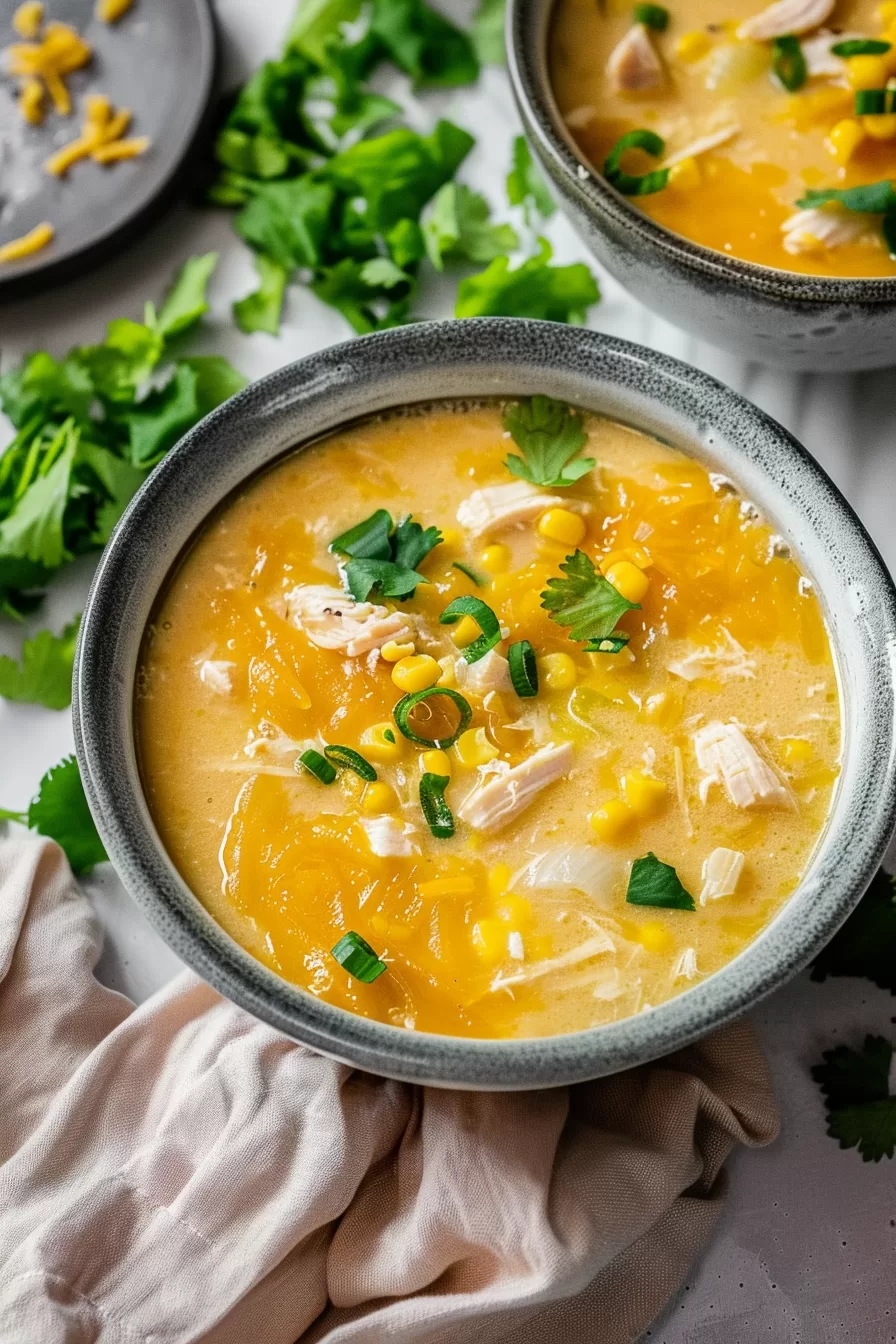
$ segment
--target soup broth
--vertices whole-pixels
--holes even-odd
[[[136,703],[137,738],[145,792],[164,845],[189,886],[232,937],[281,976],[334,1005],[408,1029],[481,1037],[516,1037],[568,1032],[647,1010],[719,970],[758,934],[797,886],[825,822],[837,773],[840,735],[837,684],[819,601],[786,546],[729,483],[673,449],[620,424],[537,399],[527,404],[428,407],[360,423],[291,455],[248,484],[209,522],[173,576],[146,633]]]

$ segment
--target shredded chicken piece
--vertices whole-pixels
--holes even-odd
[[[205,659],[198,664],[200,681],[217,694],[228,694],[232,689],[232,671],[237,665],[231,661],[215,659]]]
[[[632,26],[610,54],[606,69],[612,91],[617,93],[640,92],[658,87],[665,82],[665,71],[647,30],[642,24],[637,23]]]
[[[670,672],[688,682],[704,677],[716,677],[722,680],[732,678],[755,679],[755,661],[725,627],[720,627],[722,642],[715,646],[698,647],[682,658],[670,660],[666,665]]]
[[[700,796],[704,801],[712,784],[722,784],[732,804],[742,808],[757,806],[792,806],[791,796],[784,783],[773,768],[749,741],[740,727],[733,723],[715,721],[696,731],[693,739],[698,764],[705,775],[700,785]]]
[[[463,690],[472,692],[484,697],[494,692],[512,690],[512,680],[510,676],[509,663],[507,659],[493,649],[473,664],[469,664],[462,658],[458,658],[455,665],[455,675],[458,686]]]
[[[594,119],[597,114],[597,108],[592,105],[585,105],[572,109],[564,118],[566,125],[572,129],[582,129],[586,126]]]
[[[403,613],[367,602],[361,603],[337,589],[322,585],[301,585],[285,595],[287,619],[304,633],[318,647],[341,651],[351,657],[364,655],[392,640],[399,643],[414,636],[414,631],[409,619]]]
[[[543,493],[538,487],[525,480],[517,480],[509,483],[478,489],[459,505],[456,516],[459,524],[475,536],[496,532],[530,520],[551,507],[560,506],[582,512],[588,508],[584,503]]]
[[[837,0],[777,0],[758,14],[740,24],[735,35],[741,40],[768,41],[775,38],[790,35],[801,35],[819,27],[829,18],[835,7]]]
[[[496,976],[490,987],[493,991],[532,981],[558,970],[607,953],[615,952],[615,943],[611,936],[603,931],[598,931],[579,945],[556,957],[543,960],[521,971],[509,976]]]
[[[569,742],[558,745],[554,744],[541,748],[525,760],[502,774],[490,777],[471,792],[458,809],[458,817],[478,831],[489,833],[502,829],[528,807],[543,789],[565,775],[573,763],[573,748]]]
[[[693,947],[688,947],[680,954],[673,971],[672,979],[685,978],[692,979],[700,974],[697,964],[696,951]]]
[[[408,857],[421,852],[413,839],[417,834],[416,828],[410,823],[401,821],[390,815],[383,815],[374,817],[361,819],[361,824],[367,836],[371,851],[379,857]]]
[[[804,209],[789,217],[781,226],[784,237],[783,245],[786,251],[794,255],[813,252],[823,248],[833,248],[857,241],[871,232],[868,216],[832,206]]]
[[[714,849],[704,862],[702,873],[703,885],[699,900],[701,905],[706,905],[709,901],[734,894],[745,864],[745,857],[742,852],[722,847]]]
[[[697,139],[672,155],[665,160],[663,166],[670,167],[677,163],[686,159],[699,156],[723,145],[740,133],[741,129],[739,124],[733,123],[725,127]]]
[[[683,757],[681,748],[677,746],[673,749],[677,798],[684,823],[687,836],[692,837],[694,833],[689,811],[686,790]]]
[[[807,74],[811,77],[837,77],[845,75],[844,59],[835,55],[830,49],[833,45],[844,41],[862,39],[865,35],[857,32],[835,33],[828,30],[823,30],[801,44],[802,53],[806,64]]]

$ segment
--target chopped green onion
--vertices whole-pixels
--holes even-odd
[[[440,617],[440,624],[453,624],[466,615],[472,616],[479,626],[482,634],[462,651],[462,655],[468,664],[473,664],[482,658],[501,641],[500,622],[491,608],[479,598],[470,596],[456,598],[445,608]]]
[[[404,696],[394,707],[393,714],[397,727],[406,738],[418,745],[443,749],[453,745],[469,725],[472,718],[472,709],[466,699],[455,690],[445,687],[434,686]],[[445,736],[424,737],[419,735],[411,725],[410,716],[417,706],[432,697],[444,697],[453,702],[459,712],[459,721],[454,731]]]
[[[453,815],[444,797],[444,793],[449,781],[449,777],[426,772],[421,778],[419,792],[420,802],[424,817],[434,837],[439,838],[451,838],[455,832],[455,824]]]
[[[882,223],[882,231],[889,255],[891,259],[896,259],[896,213],[892,212],[885,213]]]
[[[617,654],[629,643],[630,636],[625,634],[614,634],[608,637],[593,641],[584,646],[584,652],[594,652],[606,654]]]
[[[391,728],[386,728],[383,732],[383,736],[384,740],[394,745],[396,741],[394,733]]]
[[[515,691],[520,698],[531,698],[538,694],[538,673],[534,651],[530,642],[525,639],[511,644],[508,653],[508,657],[511,680]]]
[[[333,783],[337,776],[337,772],[333,765],[314,749],[308,749],[299,756],[297,764],[302,766],[322,783],[328,785]]]
[[[783,88],[790,92],[795,92],[805,84],[809,73],[798,37],[787,35],[775,39],[772,44],[772,71]]]
[[[667,29],[670,18],[669,12],[665,7],[655,4],[647,3],[635,4],[634,11],[634,21],[654,31],[662,32]]]
[[[484,587],[488,580],[463,562],[456,561],[452,563],[452,567],[462,573],[473,582],[476,587]]]
[[[362,756],[356,751],[346,746],[338,745],[327,745],[324,754],[328,760],[353,771],[364,780],[369,782],[376,781],[378,777],[375,768]]]
[[[854,109],[857,116],[890,114],[896,111],[896,88],[861,89],[855,92]]]
[[[696,908],[693,898],[681,882],[674,867],[663,862],[651,851],[647,855],[635,860],[632,865],[626,897],[626,901],[631,904],[692,911]]]
[[[363,983],[373,983],[387,968],[386,963],[381,960],[370,945],[360,935],[353,931],[348,931],[331,950],[331,954],[339,964],[355,978]]]
[[[830,51],[838,57],[847,59],[858,55],[883,55],[891,49],[891,43],[880,39],[848,39],[832,45]]]
[[[644,129],[636,129],[624,134],[611,149],[604,163],[603,172],[608,182],[622,194],[636,196],[656,193],[667,186],[669,178],[669,168],[656,169],[643,175],[627,174],[621,167],[622,156],[630,149],[640,149],[657,159],[665,151],[665,141],[657,133]]]

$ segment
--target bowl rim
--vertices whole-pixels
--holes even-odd
[[[594,331],[523,319],[480,319],[426,323],[361,337],[310,355],[265,377],[210,414],[175,446],[134,497],[100,559],[82,620],[74,669],[73,712],[77,755],[87,796],[106,849],[126,887],[173,950],[218,991],[265,1022],[321,1052],[368,1071],[415,1082],[494,1090],[559,1085],[627,1068],[685,1045],[744,1011],[808,963],[855,906],[875,871],[893,830],[896,802],[896,594],[883,562],[853,511],[808,452],[776,422],[715,379],[673,358]],[[826,833],[799,887],[765,929],[738,957],[703,982],[643,1014],[566,1035],[497,1041],[419,1033],[359,1017],[284,981],[239,946],[204,910],[166,854],[143,797],[133,740],[132,716],[139,647],[153,604],[184,547],[232,490],[284,455],[366,414],[415,402],[517,395],[541,390],[623,419],[718,463],[722,439],[737,463],[730,475],[743,481],[748,469],[767,494],[786,500],[796,530],[806,526],[820,557],[834,550],[838,608],[862,623],[863,638],[849,648],[849,667],[864,679],[854,738],[843,747],[858,764],[840,784]],[[835,661],[842,675],[847,652],[833,639]],[[833,861],[834,842],[842,844],[844,857]]]
[[[878,305],[896,301],[896,277],[830,277],[789,271],[734,257],[699,244],[655,222],[608,183],[598,169],[583,155],[564,122],[555,101],[548,73],[545,48],[551,17],[558,0],[507,0],[505,27],[505,49],[512,89],[525,127],[544,159],[561,175],[586,212],[607,215],[617,226],[635,234],[639,241],[709,281],[724,282],[787,302],[801,302]]]

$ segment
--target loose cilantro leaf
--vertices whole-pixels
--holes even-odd
[[[26,356],[22,364],[0,377],[0,403],[4,412],[17,429],[21,429],[36,416],[42,418],[50,411],[64,418],[70,414],[81,420],[87,417],[95,394],[93,383],[86,369],[74,357],[76,352],[60,363],[43,351]]]
[[[227,360],[220,356],[193,356],[178,360],[178,366],[189,368],[196,376],[195,392],[199,417],[203,417],[218,406],[245,388],[248,380],[233,367]]]
[[[443,183],[451,178],[476,141],[470,134],[450,122],[441,120],[429,137],[404,129],[397,129],[377,138],[360,142],[330,159],[326,169],[327,175],[343,189],[360,194],[367,202],[366,221],[373,230],[388,230],[404,218],[416,219],[423,207]]]
[[[150,304],[148,315],[155,321],[148,321],[146,326],[152,326],[166,339],[182,334],[195,325],[208,310],[207,289],[210,278],[217,264],[219,253],[213,252],[191,258],[183,266],[156,316]]]
[[[184,432],[200,418],[197,390],[198,374],[185,363],[181,363],[165,388],[153,393],[125,417],[129,432],[130,459],[134,467],[147,468],[156,464]]]
[[[416,87],[452,87],[472,83],[479,74],[479,63],[470,39],[440,14],[418,0],[374,0],[370,32],[379,39],[389,57],[413,79]]]
[[[539,217],[546,220],[555,213],[556,207],[542,175],[533,160],[524,136],[520,135],[514,138],[512,153],[512,165],[506,180],[506,189],[510,204],[523,207],[526,218],[531,227],[535,227]]]
[[[889,1076],[893,1051],[891,1044],[881,1037],[868,1035],[860,1052],[841,1046],[823,1054],[823,1063],[812,1068],[812,1075],[824,1094],[827,1107],[828,1133],[837,1139],[841,1148],[858,1148],[863,1160],[878,1162],[883,1156],[892,1157],[896,1148],[896,1097],[889,1096]]]
[[[581,414],[564,403],[542,395],[535,395],[507,408],[503,418],[504,426],[523,453],[523,458],[512,455],[505,460],[505,466],[515,475],[534,484],[555,487],[567,487],[594,468],[596,459],[575,457],[588,439]]]
[[[373,559],[351,559],[345,569],[346,585],[350,594],[358,601],[365,601],[374,588],[378,588],[384,597],[403,599],[413,595],[417,585],[430,582],[414,570],[389,561]]]
[[[505,0],[481,0],[473,21],[471,36],[474,48],[482,65],[503,65],[505,60],[504,36]]]
[[[561,625],[570,627],[569,633],[572,640],[587,641],[586,651],[601,651],[598,646],[602,641],[616,637],[615,626],[620,617],[627,611],[641,608],[622,596],[614,586],[598,572],[589,556],[578,549],[559,566],[565,577],[547,579],[547,587],[541,594],[543,608]]]
[[[458,287],[455,316],[459,318],[485,316],[519,316],[579,324],[585,321],[588,309],[600,299],[597,283],[585,264],[580,263],[564,266],[551,266],[552,249],[546,239],[539,239],[539,253],[512,270],[508,257],[497,257],[482,273],[462,279]]]
[[[139,389],[150,379],[164,352],[164,336],[152,327],[125,319],[116,319],[108,324],[104,343],[76,349],[70,357],[78,361],[89,375],[94,396],[115,405],[132,403]]]
[[[437,527],[431,526],[425,529],[410,517],[406,517],[398,526],[392,539],[394,563],[412,570],[416,568],[435,546],[442,542],[442,535]]]
[[[633,861],[625,900],[630,904],[694,911],[696,907],[693,898],[681,882],[674,867],[660,861],[652,851],[645,856]]]
[[[255,265],[260,283],[258,289],[233,304],[233,314],[238,326],[246,333],[262,331],[275,335],[279,333],[281,315],[289,268],[271,258],[265,252],[257,252],[255,258]]]
[[[234,227],[248,243],[289,272],[300,266],[316,267],[321,263],[323,244],[335,198],[334,189],[329,183],[317,180],[309,173],[299,178],[260,185],[236,221]]]
[[[812,969],[812,978],[820,982],[830,975],[867,977],[880,987],[896,994],[896,959],[892,953],[896,943],[896,881],[881,870],[876,875],[861,902],[843,926],[817,957]]]
[[[12,820],[22,822],[40,834],[57,841],[65,852],[75,876],[89,872],[96,864],[105,860],[107,856],[89,810],[75,757],[69,756],[52,768],[43,776],[37,793],[26,813],[0,810],[0,820]]]
[[[341,312],[359,335],[399,325],[407,320],[414,281],[391,262],[385,267],[380,263],[388,263],[388,258],[374,258],[364,263],[348,259],[322,271],[320,278],[312,283],[311,288],[317,296]]]
[[[393,519],[387,510],[379,509],[367,519],[344,532],[331,541],[330,550],[354,558],[367,558],[387,560],[392,558],[391,534],[393,529]]]
[[[875,183],[846,189],[817,189],[809,190],[797,202],[798,207],[802,209],[819,207],[831,203],[837,203],[851,211],[863,213],[885,213],[896,208],[896,191],[888,178]]]
[[[78,615],[58,636],[47,630],[41,631],[23,644],[21,663],[8,656],[0,656],[0,696],[13,701],[37,704],[49,709],[62,710],[70,706],[73,662],[80,617]]]
[[[491,224],[486,198],[464,185],[450,182],[443,185],[430,204],[422,226],[428,256],[436,269],[442,272],[446,261],[465,260],[484,264],[516,248],[519,240],[515,231],[509,224]]]
[[[52,461],[43,474],[36,477],[20,497],[14,507],[0,525],[0,588],[29,588],[41,583],[68,558],[63,526],[77,444],[73,421],[68,420],[59,430],[43,453],[45,463]]]

